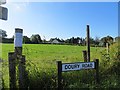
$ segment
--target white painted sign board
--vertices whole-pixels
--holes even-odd
[[[86,69],[94,69],[95,67],[95,62],[81,62],[77,63],[63,63],[62,66],[62,72],[67,71],[81,70]]]
[[[22,33],[17,33],[19,32],[15,33],[14,42],[14,46],[17,47],[22,47],[22,41],[23,37]]]

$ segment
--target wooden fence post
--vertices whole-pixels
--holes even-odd
[[[95,60],[95,66],[96,72],[95,76],[96,80],[96,84],[99,84],[100,83],[99,78],[99,59],[95,59],[94,62]]]
[[[25,56],[23,54],[20,58],[19,63],[19,67],[18,65],[19,71],[19,88],[21,89],[22,88],[27,89],[28,85],[27,80],[27,74],[25,68],[26,68],[25,65]]]
[[[62,62],[61,61],[57,61],[58,74],[58,90],[61,90],[62,88],[61,79],[62,81]]]
[[[87,25],[87,62],[90,62],[90,36],[89,29],[89,25]]]
[[[108,55],[109,53],[109,43],[106,43],[106,49]]]
[[[87,62],[87,51],[85,49],[83,52],[84,62]]]
[[[16,61],[14,52],[10,52],[9,54],[8,52],[9,65],[9,76],[10,84],[9,82],[10,88],[11,89],[16,88]]]

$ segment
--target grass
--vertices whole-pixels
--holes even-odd
[[[64,63],[69,62],[83,62],[83,58],[82,51],[87,49],[86,48],[85,46],[63,45],[52,45],[34,44],[23,44],[23,53],[26,57],[26,68],[28,73],[29,79],[29,84],[30,88],[34,87],[43,88],[56,88],[57,86],[57,68],[56,61],[60,60]],[[62,79],[63,87],[66,88],[94,88],[101,87],[96,85],[95,86],[94,73],[92,72],[96,72],[93,70],[89,70],[89,74],[88,75],[88,71],[75,71],[71,72],[63,73],[63,81]],[[105,87],[109,87],[110,83],[113,79],[114,81],[113,86],[118,86],[118,82],[115,81],[114,75],[113,75],[111,80],[110,79],[105,77],[105,70],[106,70],[110,69],[108,68],[103,65],[103,61],[107,62],[106,61],[105,51],[105,48],[97,47],[91,47],[91,62],[94,58],[98,58],[100,61],[100,72],[102,80],[101,81],[101,85],[104,84],[106,85],[101,88]],[[8,66],[8,52],[13,52],[14,50],[14,45],[12,44],[2,44],[2,58],[4,62],[3,68],[4,82],[4,87],[8,87],[9,85]],[[108,63],[104,63],[109,66],[109,63],[113,63],[111,62]],[[104,79],[110,81],[110,82],[104,81]],[[113,56],[112,59],[114,59]]]

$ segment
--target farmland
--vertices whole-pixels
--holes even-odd
[[[60,60],[63,62],[83,62],[83,58],[82,51],[87,49],[86,48],[85,46],[67,45],[61,45],[37,44],[23,44],[23,53],[26,57],[26,68],[28,73],[29,79],[29,83],[30,87],[35,87],[42,88],[40,87],[47,88],[56,88],[57,81],[57,77],[56,61]],[[101,86],[97,85],[95,85],[94,74],[93,75],[94,70],[89,70],[89,73],[90,74],[85,74],[88,73],[88,72],[84,71],[78,71],[63,73],[63,87],[66,88],[94,88],[101,87]],[[105,52],[106,54],[105,48],[101,47],[91,47],[91,62],[94,58],[98,58],[100,61],[101,69],[105,69],[100,71],[100,74],[104,74],[103,76],[101,75],[102,80],[101,83],[102,86],[103,87],[108,87],[112,86],[114,87],[118,87],[119,83],[118,81],[114,81],[118,79],[116,78],[112,77],[110,78],[112,79],[107,81],[107,79],[110,79],[105,77],[105,73],[104,71],[112,67],[113,63],[113,61],[111,62],[106,62],[107,58]],[[4,86],[6,89],[9,85],[8,68],[8,52],[13,52],[14,50],[14,45],[12,44],[2,44],[2,52],[3,66],[3,70]],[[108,72],[107,72],[109,76],[109,74],[112,71]],[[104,66],[105,63],[107,65],[109,66]],[[104,64],[102,62],[105,61]],[[103,85],[102,84],[105,84],[105,86]],[[111,65],[111,66],[109,65],[110,63]],[[104,81],[105,78],[106,80]],[[115,50],[114,52],[116,52]],[[111,55],[113,55],[112,53]],[[105,56],[102,56],[103,55]],[[114,82],[111,82],[112,81]]]

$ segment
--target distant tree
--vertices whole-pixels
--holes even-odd
[[[0,37],[4,38],[7,37],[7,33],[6,35],[7,32],[3,30],[0,29]]]
[[[31,43],[30,38],[26,36],[23,36],[23,43],[27,44]]]
[[[114,41],[113,37],[109,36],[101,38],[101,40],[103,44],[103,46],[106,46],[106,43],[110,44],[108,45],[113,44],[113,39]]]
[[[70,39],[67,39],[66,38],[65,43],[69,44],[70,43]]]
[[[120,36],[116,37],[115,38],[115,42],[120,42]]]
[[[95,40],[95,45],[97,45],[98,46],[100,42],[99,36],[98,38],[96,35]]]
[[[94,44],[95,46],[95,41],[91,36],[90,38],[90,44]]]
[[[31,42],[35,44],[37,44],[42,43],[42,42],[41,38],[39,34],[34,34],[36,35],[32,35],[30,39]]]
[[[47,37],[43,36],[43,43],[46,43],[47,41],[46,42],[46,38]]]

